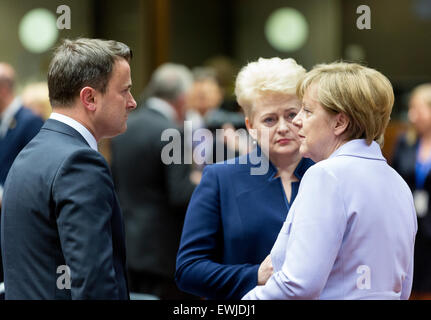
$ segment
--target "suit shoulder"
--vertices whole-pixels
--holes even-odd
[[[52,168],[57,165],[59,169],[63,166],[75,162],[79,162],[91,164],[97,164],[108,168],[108,165],[104,157],[98,152],[92,149],[83,141],[75,137],[64,133],[42,129],[32,142],[25,148],[25,152],[23,152],[22,157],[25,161],[34,161],[40,163],[41,161]]]
[[[109,167],[104,157],[99,153],[89,148],[77,148],[70,152],[64,154],[62,161],[59,164],[57,171],[54,178],[54,184],[57,185],[61,183],[58,181],[63,181],[62,184],[75,183],[79,184],[84,183],[87,185],[94,184],[96,181],[108,185],[113,189],[113,184]],[[99,184],[99,188],[103,185]]]
[[[232,174],[246,171],[250,171],[250,169],[251,165],[249,160],[248,159],[247,155],[246,155],[238,157],[219,162],[209,165],[206,167],[210,167],[214,172],[226,174]]]
[[[79,147],[72,149],[66,153],[64,159],[64,163],[72,163],[77,162],[81,163],[85,165],[100,165],[104,167],[109,168],[106,159],[98,152],[90,148],[86,147]]]

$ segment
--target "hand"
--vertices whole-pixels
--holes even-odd
[[[271,258],[269,254],[264,261],[261,264],[258,270],[258,285],[264,285],[272,275],[273,273],[273,268]]]

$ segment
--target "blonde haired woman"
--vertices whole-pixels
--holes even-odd
[[[417,224],[412,195],[406,183],[387,163],[377,142],[381,141],[388,123],[394,100],[392,87],[388,79],[375,70],[355,64],[343,63],[334,63],[327,65],[318,65],[299,83],[297,92],[302,101],[302,108],[293,122],[299,129],[298,134],[301,141],[300,154],[317,162],[304,176],[298,193],[271,253],[274,273],[264,286],[259,286],[249,292],[243,299],[407,299],[410,295],[413,271],[413,252]]]
[[[401,136],[397,143],[392,161],[392,166],[405,180],[413,192],[418,219],[418,233],[416,238],[415,255],[412,299],[431,299],[431,205],[430,201],[431,187],[431,83],[426,83],[416,87],[411,94],[409,101],[409,107],[408,118],[413,127],[405,135]]]
[[[205,167],[201,182],[193,194],[186,215],[181,242],[177,257],[176,280],[180,289],[195,295],[211,299],[239,299],[256,285],[265,283],[272,273],[271,261],[267,257],[298,190],[300,180],[305,172],[313,163],[310,159],[302,159],[299,153],[299,143],[295,128],[292,123],[300,108],[300,102],[296,95],[296,86],[306,71],[292,59],[271,58],[258,60],[249,64],[240,71],[236,83],[236,96],[246,116],[245,123],[250,134],[257,142],[257,148],[249,154],[227,162],[219,163]],[[269,163],[265,171],[253,170],[263,166],[252,160],[260,158]]]

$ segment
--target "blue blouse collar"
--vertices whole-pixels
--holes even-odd
[[[266,175],[268,181],[274,180],[276,175],[278,171],[277,167],[270,161],[262,151],[259,145],[252,152],[255,157],[257,156],[260,157],[265,157],[265,161],[268,161],[269,165],[269,167],[268,171]],[[301,180],[308,168],[315,164],[311,159],[306,158],[302,158],[300,162],[298,164],[294,172],[294,174],[298,180]]]

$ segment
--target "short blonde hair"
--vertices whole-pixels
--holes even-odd
[[[360,139],[365,139],[369,145],[373,140],[382,145],[384,133],[389,122],[394,100],[394,95],[392,86],[389,80],[382,74],[376,70],[354,63],[337,62],[329,64],[321,64],[317,65],[309,72],[305,76],[299,83],[297,89],[297,94],[301,101],[306,91],[311,85],[316,84],[318,88],[317,98],[319,103],[328,111],[334,113],[344,113],[349,117],[350,122],[346,132],[347,140]]]
[[[415,87],[411,94],[410,98],[412,98],[415,96],[420,96],[429,107],[431,107],[431,83],[424,83]]]
[[[253,102],[258,98],[270,94],[296,95],[296,86],[300,79],[305,75],[306,71],[303,67],[297,64],[295,60],[291,58],[285,59],[276,57],[268,59],[259,58],[258,61],[252,62],[242,68],[238,75],[236,80],[235,93],[238,103],[242,108],[246,116],[251,117],[253,110]]]

